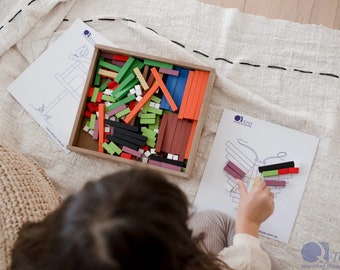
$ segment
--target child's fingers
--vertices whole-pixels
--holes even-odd
[[[266,187],[266,183],[263,181],[259,181],[257,185],[255,186],[253,190],[256,190],[254,191],[259,190],[260,191],[265,189]]]
[[[240,196],[242,197],[248,194],[248,192],[243,181],[239,179],[237,179],[238,189],[239,187]]]
[[[264,190],[268,193],[271,193],[271,187],[269,186],[265,186]]]

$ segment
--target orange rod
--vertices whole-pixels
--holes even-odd
[[[128,123],[135,117],[145,104],[157,90],[159,86],[156,82],[155,84],[152,85],[152,86],[145,94],[141,100],[140,100],[126,117],[124,120],[125,123]]]
[[[196,107],[197,102],[201,86],[202,79],[203,79],[201,75],[202,74],[200,70],[196,70],[194,76],[189,98],[190,102],[188,106],[187,105],[186,116],[187,119],[191,119],[193,120],[194,118]]]
[[[191,86],[194,74],[194,71],[189,71],[189,73],[185,88],[181,104],[178,116],[179,119],[183,119],[187,104]]]
[[[198,120],[200,111],[202,106],[203,101],[205,93],[208,80],[209,76],[209,72],[203,71],[201,71],[202,82],[201,83],[198,95],[198,99],[196,105],[196,107],[194,115],[194,120]]]
[[[175,103],[163,81],[160,75],[154,66],[152,69],[151,67],[151,71],[156,81],[159,85],[160,88],[169,104],[173,112],[177,111],[178,109]]]

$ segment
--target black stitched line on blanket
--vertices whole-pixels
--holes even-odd
[[[270,66],[266,66],[269,68],[276,69],[284,70],[288,70],[286,68],[278,66],[268,65]]]
[[[312,74],[313,72],[312,71],[308,71],[297,69],[292,69],[295,71],[308,74]]]
[[[184,48],[186,47],[182,44],[176,41],[172,40],[170,41],[172,42]]]
[[[225,61],[230,64],[235,64],[233,62],[228,60],[224,58],[218,57],[216,57],[215,60],[221,60]]]
[[[149,27],[146,27],[146,29],[150,30],[157,34],[158,36],[158,32],[155,30]]]
[[[334,74],[328,73],[319,73],[319,75],[328,76],[332,77],[339,78],[339,76]]]
[[[131,19],[125,18],[122,19],[125,21],[127,21],[136,23],[136,21]]]
[[[31,1],[27,4],[28,6],[37,0],[33,0]]]
[[[22,12],[22,10],[20,10],[8,21],[9,23],[13,21],[18,14]]]
[[[97,20],[106,21],[114,21],[117,19],[111,18],[100,18]]]
[[[210,56],[206,54],[197,50],[193,50],[193,52],[197,53],[208,58]]]
[[[85,20],[83,22],[85,23],[89,22],[93,22],[93,20]]]
[[[255,67],[259,67],[262,65],[248,63],[246,62],[239,62],[239,64],[244,65],[246,65]]]

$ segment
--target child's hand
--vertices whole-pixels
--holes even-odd
[[[240,200],[237,211],[236,226],[236,233],[246,233],[258,237],[260,225],[273,213],[274,207],[274,195],[271,191],[270,187],[267,187],[264,181],[260,181],[253,189],[249,194],[242,180],[237,180],[240,194]]]

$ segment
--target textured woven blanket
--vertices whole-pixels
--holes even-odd
[[[316,252],[329,248],[328,257],[323,257],[323,265],[340,264],[339,201],[340,128],[340,32],[317,25],[304,25],[281,20],[272,20],[244,14],[234,9],[225,9],[208,5],[192,0],[157,1],[75,0],[18,0],[10,2],[6,1],[0,15],[0,109],[0,138],[32,157],[43,167],[60,193],[64,197],[80,189],[85,182],[127,166],[73,153],[67,154],[48,136],[7,91],[8,85],[78,18],[82,20],[121,48],[214,67],[217,75],[195,163],[194,172],[190,180],[168,177],[183,189],[193,202],[205,167],[223,109],[227,108],[320,137],[320,141],[291,237],[288,245],[262,237],[263,245],[283,269],[302,269],[305,265],[314,266],[315,261],[307,262],[301,255],[302,247],[315,247]]]

